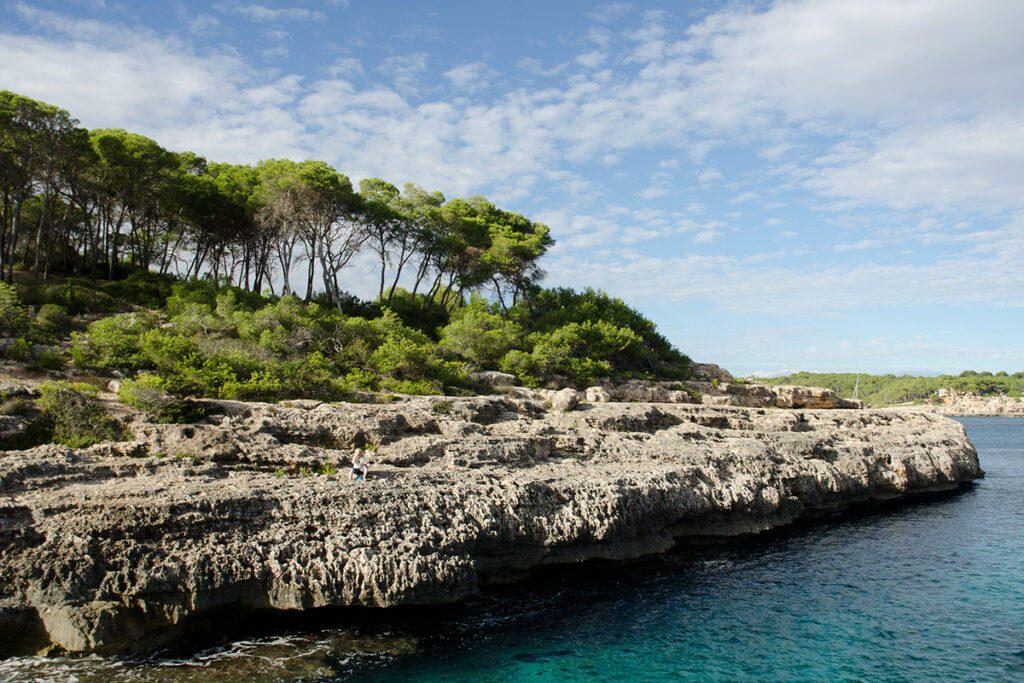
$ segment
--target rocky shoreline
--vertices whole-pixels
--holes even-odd
[[[1017,398],[1003,395],[997,396],[982,396],[971,393],[945,389],[939,391],[937,403],[930,406],[932,410],[942,415],[953,417],[987,416],[992,417],[1024,417],[1024,401]]]
[[[107,443],[76,451],[56,445],[0,454],[0,639],[5,655],[30,652],[115,653],[146,649],[174,641],[212,614],[245,615],[249,610],[446,603],[463,599],[488,582],[512,580],[541,565],[595,560],[628,560],[664,552],[677,543],[755,533],[850,506],[957,488],[983,474],[973,448],[959,423],[916,411],[754,408],[676,403],[617,403],[602,395],[566,410],[553,409],[554,397],[510,390],[507,394],[466,398],[406,397],[384,405],[296,401],[279,404],[211,402],[216,411],[197,425],[160,425],[120,407],[136,441]],[[372,475],[362,484],[347,481],[348,449],[368,444],[374,447]]]

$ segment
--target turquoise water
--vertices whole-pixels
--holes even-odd
[[[973,418],[963,420],[988,476],[960,493],[803,526],[743,546],[674,553],[663,560],[638,566],[540,574],[524,586],[493,590],[460,606],[376,615],[329,614],[317,616],[319,623],[269,624],[262,635],[135,661],[18,659],[0,663],[0,678],[31,680],[73,680],[568,681],[754,680],[859,681],[1024,680],[1024,420]]]
[[[554,577],[537,580],[533,589],[464,615],[421,646],[421,654],[397,660],[385,668],[352,670],[346,680],[548,681],[641,680],[1024,680],[1024,420],[973,418],[963,420],[988,476],[971,489],[955,495],[802,528],[751,547],[674,555],[661,564],[622,575]]]

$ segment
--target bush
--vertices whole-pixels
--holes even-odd
[[[11,360],[20,361],[26,360],[30,357],[32,350],[32,343],[27,340],[23,337],[19,337],[7,348],[7,358]]]
[[[186,399],[182,400],[171,396],[164,391],[162,379],[154,375],[141,375],[136,379],[123,382],[119,392],[119,398],[124,403],[149,414],[156,422],[167,423],[186,423],[195,422],[205,417],[207,410],[202,403]]]
[[[29,317],[27,309],[23,305],[17,290],[12,286],[0,280],[0,333],[11,335],[17,335],[26,331],[29,324]]]
[[[73,334],[72,358],[77,367],[101,370],[111,370],[120,369],[135,370],[152,368],[153,364],[142,350],[141,335],[156,326],[156,321],[152,314],[144,313],[128,313],[98,320],[89,325],[86,335]]]
[[[123,433],[118,424],[109,416],[96,398],[97,388],[85,383],[45,382],[39,386],[40,396],[36,403],[52,431],[52,441],[73,448],[80,448],[109,440],[119,440]]]
[[[494,307],[481,298],[475,296],[468,305],[454,312],[448,325],[440,330],[440,350],[470,361],[480,369],[497,369],[499,361],[511,350],[522,345],[522,328],[517,322],[498,314]]]
[[[519,350],[511,350],[500,360],[500,370],[516,375],[524,385],[536,388],[540,386],[540,381],[537,376],[538,372],[537,363],[531,353],[527,353]]]
[[[46,343],[53,343],[62,339],[72,330],[72,322],[66,308],[57,304],[48,303],[41,306],[32,325],[32,336],[37,342]]]
[[[171,287],[171,294],[166,301],[167,310],[173,315],[183,313],[193,305],[198,305],[209,311],[216,311],[224,317],[237,310],[252,312],[265,306],[271,299],[255,292],[250,292],[226,283],[205,278],[176,282]]]
[[[127,302],[117,300],[102,290],[98,284],[79,278],[68,278],[62,281],[36,285],[26,292],[25,301],[34,306],[42,306],[46,304],[60,305],[69,315],[79,315],[85,313],[110,313],[125,310],[128,306]]]
[[[29,369],[34,370],[58,370],[63,368],[66,362],[65,356],[57,350],[45,349],[40,353],[38,358],[34,362],[30,364]]]
[[[134,273],[124,280],[120,280],[107,283],[104,287],[104,291],[115,298],[151,309],[163,308],[172,292],[173,285],[177,280],[173,275],[147,272],[143,273]]]

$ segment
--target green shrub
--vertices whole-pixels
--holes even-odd
[[[443,386],[440,381],[432,379],[406,380],[402,380],[386,378],[381,382],[381,388],[385,389],[392,392],[402,394],[425,395],[438,395],[443,393]]]
[[[20,361],[26,360],[30,357],[32,350],[32,343],[23,337],[19,337],[7,348],[7,358],[11,360]]]
[[[29,324],[29,317],[27,309],[22,305],[22,301],[17,290],[12,286],[0,280],[0,333],[11,335],[17,335],[27,331]]]
[[[74,448],[81,448],[103,441],[121,439],[122,431],[118,424],[108,415],[96,398],[97,388],[85,383],[45,382],[39,386],[40,396],[36,403],[52,430],[52,441]]]
[[[167,299],[171,294],[173,285],[177,280],[173,275],[146,272],[144,273],[134,273],[126,279],[106,283],[103,288],[106,293],[117,299],[148,308],[155,309],[165,307]]]
[[[394,294],[384,302],[375,302],[378,312],[366,310],[360,313],[345,309],[349,315],[361,315],[367,318],[372,318],[381,314],[384,309],[390,310],[398,316],[405,326],[420,331],[433,337],[437,335],[437,331],[449,323],[449,310],[434,299],[429,299],[424,295],[419,293],[414,297],[407,291],[401,288],[396,288]]]
[[[150,329],[143,332],[139,340],[140,352],[147,365],[162,372],[171,372],[175,366],[186,358],[199,353],[199,347],[192,339],[173,332],[169,333],[159,329]]]
[[[78,367],[100,370],[125,369],[129,370],[148,369],[154,366],[142,350],[141,339],[142,334],[156,326],[156,320],[152,314],[142,312],[123,314],[101,319],[90,324],[86,335],[73,334],[72,359]]]
[[[149,414],[156,422],[167,423],[191,423],[202,419],[207,413],[205,405],[196,401],[179,399],[166,393],[161,379],[154,375],[141,375],[135,379],[122,382],[118,397],[124,403]]]
[[[520,325],[514,320],[504,317],[498,313],[495,307],[479,297],[474,297],[468,305],[454,312],[448,325],[440,330],[440,342],[439,347],[442,351],[470,361],[479,368],[492,369],[497,367],[500,360],[511,350],[521,345],[523,333]]]
[[[530,353],[514,349],[506,353],[500,361],[500,370],[516,375],[524,385],[532,387],[538,387],[540,383],[538,376],[538,365],[533,355]]]
[[[248,292],[243,289],[226,283],[204,278],[176,282],[171,285],[171,294],[166,301],[167,310],[173,315],[180,314],[189,308],[191,304],[197,304],[210,311],[222,312],[222,317],[236,310],[255,311],[269,303],[271,299],[255,292]]]
[[[111,313],[126,310],[128,302],[119,301],[102,290],[99,284],[78,278],[67,278],[61,281],[38,284],[26,291],[25,300],[28,304],[41,307],[46,304],[60,305],[71,315],[103,313]]]
[[[29,365],[29,369],[38,371],[43,370],[58,370],[63,368],[66,362],[66,357],[61,352],[50,349],[45,349],[39,354],[38,358]]]
[[[382,377],[394,379],[414,379],[422,377],[431,357],[432,347],[429,343],[417,343],[414,339],[404,338],[392,338],[385,341],[370,356],[370,364]]]
[[[48,303],[41,306],[32,324],[31,333],[35,340],[42,343],[52,343],[63,339],[72,329],[72,322],[66,308],[57,304]]]

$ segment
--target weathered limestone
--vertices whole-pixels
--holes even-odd
[[[508,373],[496,371],[481,371],[470,374],[470,377],[472,381],[495,388],[514,386],[518,384],[518,379],[515,375]]]
[[[691,363],[690,367],[690,371],[694,378],[710,382],[716,381],[728,383],[733,382],[733,376],[726,370],[716,364],[708,363]]]
[[[974,393],[945,389],[939,389],[938,394],[938,402],[926,407],[940,414],[950,416],[993,416],[1024,417],[1024,402],[1020,399],[1003,395],[997,396],[981,396]]]
[[[582,403],[569,412],[550,410],[538,399],[495,396],[468,398],[417,397],[386,405],[293,402],[278,405],[217,402],[218,413],[197,425],[157,425],[137,416],[130,426],[138,440],[75,451],[51,445],[20,452],[0,452],[0,650],[19,651],[124,652],[165,644],[213,614],[259,608],[300,609],[331,605],[385,606],[456,601],[474,593],[482,582],[511,579],[530,567],[598,558],[624,560],[661,552],[686,539],[753,533],[850,505],[954,488],[982,475],[975,452],[958,423],[922,412],[793,410],[634,403]],[[375,445],[368,481],[356,485],[344,477],[348,448]]]
[[[571,411],[579,402],[579,395],[576,390],[569,388],[565,388],[554,393],[551,399],[552,406],[555,410],[564,411]]]

